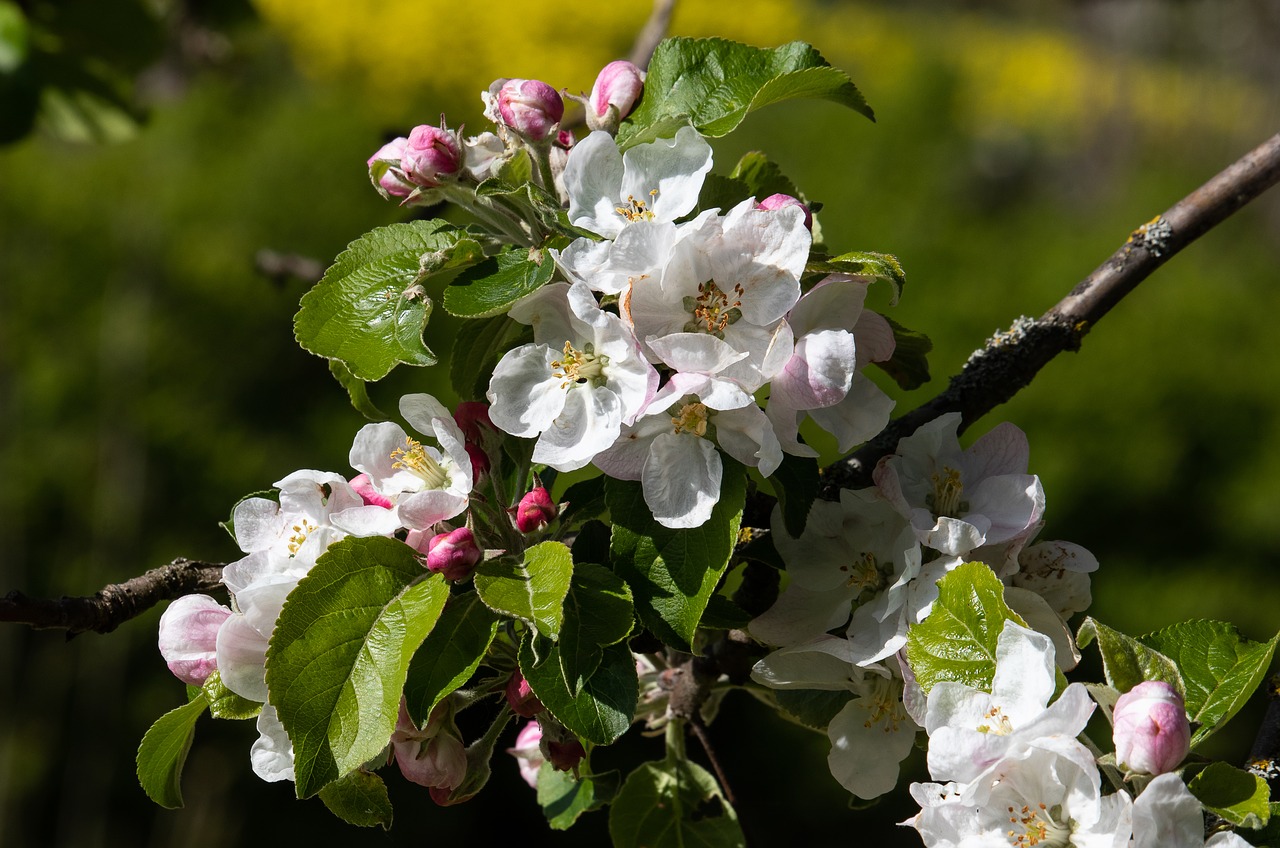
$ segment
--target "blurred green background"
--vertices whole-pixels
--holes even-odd
[[[574,91],[588,89],[598,67],[627,52],[648,2],[436,4],[411,0],[258,0],[254,3],[78,1],[0,3],[0,37],[14,8],[37,24],[26,48],[50,82],[37,98],[14,80],[31,69],[0,48],[0,136],[21,139],[0,150],[0,588],[79,596],[182,556],[226,562],[238,552],[216,524],[238,498],[302,467],[344,471],[351,438],[362,422],[321,362],[293,344],[290,319],[307,284],[254,269],[263,249],[328,261],[360,232],[404,216],[371,191],[362,163],[389,136],[447,113],[450,125],[483,129],[478,92],[497,76],[535,76]],[[723,36],[767,46],[804,38],[852,75],[878,113],[877,124],[819,102],[770,107],[714,147],[722,173],[746,150],[763,149],[823,208],[820,218],[830,246],[895,252],[909,276],[895,319],[934,338],[933,382],[899,400],[904,410],[934,394],[983,340],[1021,314],[1040,315],[1144,223],[1280,127],[1280,8],[1271,0],[1038,0],[1034,2],[784,2],[680,0],[672,32]],[[1268,639],[1280,625],[1280,357],[1272,340],[1280,299],[1280,195],[1272,192],[1175,258],[1023,392],[968,435],[1010,419],[1027,432],[1049,500],[1045,538],[1072,539],[1098,555],[1094,614],[1134,634],[1193,617],[1232,619],[1251,637]],[[389,835],[337,823],[317,801],[294,802],[290,785],[262,785],[249,770],[250,725],[204,721],[187,765],[183,811],[154,808],[133,779],[133,751],[150,723],[185,697],[155,650],[156,609],[106,637],[0,627],[0,845],[221,847],[296,840],[314,844],[408,845],[457,837],[557,845],[602,845],[606,818],[596,813],[563,835],[546,832],[532,794],[501,761],[489,789],[469,805],[437,809],[422,790],[389,776],[398,819]],[[712,731],[739,796],[745,825],[758,844],[919,844],[891,823],[912,813],[909,800],[856,811],[825,770],[826,738],[788,726],[744,696],[732,698]],[[400,370],[372,393],[388,409],[404,390],[439,390],[442,372]],[[1241,762],[1258,715],[1256,703],[1216,740],[1212,754]],[[660,756],[660,742],[629,734],[612,759]],[[451,332],[438,313],[427,334]]]

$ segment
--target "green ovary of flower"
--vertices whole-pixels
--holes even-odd
[[[700,437],[705,436],[707,432],[709,413],[708,409],[703,403],[690,403],[684,405],[676,416],[671,419],[676,433],[682,433],[687,432]]]
[[[589,384],[596,388],[606,382],[605,370],[610,358],[606,355],[595,355],[593,344],[589,343],[580,351],[573,347],[570,341],[564,343],[562,359],[551,361],[552,376],[563,380],[560,388],[567,388],[572,384]]]
[[[703,332],[723,339],[725,327],[741,319],[741,297],[745,293],[741,285],[735,285],[732,291],[734,300],[712,280],[698,285],[698,297],[690,296],[683,298],[682,307],[691,314],[691,319],[683,329],[687,332]]]
[[[410,437],[406,437],[406,447],[392,452],[393,468],[408,471],[422,480],[426,489],[446,489],[450,482],[449,476],[440,465],[429,455],[421,444]]]

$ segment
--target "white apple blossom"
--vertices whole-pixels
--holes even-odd
[[[1009,541],[1037,523],[1044,510],[1045,497],[1038,477],[1026,473],[1029,451],[1025,435],[1010,423],[1001,424],[976,441],[968,450],[962,451],[956,434],[960,423],[960,413],[949,413],[921,426],[914,434],[900,441],[896,453],[881,460],[874,472],[875,483],[883,495],[911,522],[922,544],[949,555],[963,555],[983,545]]]
[[[158,647],[172,674],[187,684],[199,686],[216,670],[216,638],[219,630],[232,611],[207,594],[192,594],[177,598],[170,604],[161,617],[159,624]]]
[[[1169,773],[1158,776],[1150,782],[1133,803],[1133,837],[1132,848],[1246,848],[1251,844],[1232,831],[1219,832],[1205,840],[1203,809],[1201,803],[1188,789],[1176,774]]]
[[[446,408],[430,395],[414,394],[401,398],[400,410],[405,419],[418,433],[435,438],[441,447],[426,445],[408,435],[397,423],[383,422],[365,425],[356,435],[350,454],[351,467],[366,474],[375,491],[389,499],[394,505],[389,509],[376,505],[363,505],[333,516],[334,524],[351,534],[361,536],[388,535],[402,528],[425,529],[440,521],[456,516],[465,510],[473,484],[473,469],[461,431]]]
[[[333,526],[333,516],[363,505],[363,500],[340,474],[301,469],[272,484],[280,491],[278,501],[259,497],[250,497],[239,502],[233,510],[232,523],[237,543],[246,554],[269,552],[285,558],[301,555],[312,560],[343,534]]]
[[[632,333],[616,315],[601,310],[584,283],[557,283],[545,286],[516,304],[509,312],[513,318],[534,327],[534,342],[509,351],[496,366],[488,393],[490,418],[497,427],[520,438],[538,436],[532,460],[566,472],[582,467],[617,440],[624,424],[632,424],[654,398],[659,376],[642,356]]]

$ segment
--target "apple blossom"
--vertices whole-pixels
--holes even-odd
[[[433,188],[454,177],[461,170],[463,163],[462,152],[455,133],[446,129],[427,125],[419,125],[411,131],[403,148],[400,161],[400,168],[407,180],[423,188]]]
[[[1132,848],[1246,848],[1251,844],[1231,831],[1214,834],[1206,840],[1204,814],[1201,803],[1188,789],[1177,775],[1167,773],[1154,777],[1133,803],[1133,837]]]
[[[545,488],[541,487],[536,487],[522,497],[515,511],[515,523],[521,533],[526,534],[536,532],[547,526],[558,515],[558,509]]]
[[[201,686],[217,668],[216,655],[216,642],[218,629],[233,612],[208,595],[194,594],[176,598],[164,612],[159,623],[159,649],[170,670],[177,678],[190,685]]]
[[[466,752],[453,721],[451,708],[446,701],[432,711],[425,728],[419,730],[408,714],[406,703],[402,697],[396,728],[390,740],[397,766],[406,779],[425,787],[452,790],[461,784],[466,775],[467,765]]]
[[[446,579],[455,582],[467,579],[483,557],[483,552],[478,546],[471,530],[465,526],[450,531],[439,533],[430,539],[427,548],[426,566],[429,571],[443,574]]]
[[[507,752],[517,759],[519,769],[522,779],[532,788],[536,789],[539,768],[546,760],[541,748],[542,729],[538,721],[532,719],[522,727],[518,733],[513,747],[507,749]]]
[[[1149,680],[1138,684],[1118,698],[1113,710],[1113,735],[1117,764],[1131,772],[1157,775],[1172,771],[1186,758],[1190,748],[1190,728],[1182,696],[1169,684],[1163,681]]]
[[[772,210],[787,207],[797,207],[803,210],[806,229],[813,230],[813,220],[812,213],[808,206],[798,199],[787,194],[775,193],[758,202],[755,208],[765,210]]]
[[[554,135],[564,111],[563,100],[553,87],[542,81],[516,78],[495,81],[490,87],[486,101],[486,117],[516,132],[531,141],[542,141]]]
[[[589,129],[615,133],[621,121],[629,115],[642,95],[645,72],[634,64],[625,60],[616,60],[606,65],[598,74],[589,97],[583,101],[586,107],[586,122]]]
[[[409,180],[402,167],[402,163],[408,139],[404,137],[399,137],[384,145],[366,161],[370,177],[378,191],[385,198],[410,196],[418,187]]]
[[[531,718],[545,709],[541,702],[533,692],[527,681],[520,672],[516,671],[511,676],[504,691],[506,700],[508,704],[516,715],[526,718]]]

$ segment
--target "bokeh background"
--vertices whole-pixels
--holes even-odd
[[[482,129],[478,92],[497,76],[531,76],[586,91],[600,65],[625,54],[651,7],[642,0],[444,4],[413,0],[64,0],[0,3],[0,193],[0,591],[81,595],[182,556],[226,562],[238,552],[217,524],[238,498],[300,467],[344,470],[351,437],[362,423],[321,361],[293,344],[290,320],[307,283],[258,269],[261,250],[328,262],[353,237],[404,215],[371,191],[362,163],[386,138],[445,113],[451,125]],[[896,253],[909,279],[894,318],[933,337],[933,383],[899,398],[903,410],[931,396],[983,340],[1021,314],[1040,315],[1141,225],[1280,127],[1280,7],[1272,0],[1111,0],[806,2],[679,0],[672,33],[723,36],[765,46],[803,38],[851,74],[877,112],[877,124],[824,103],[785,104],[756,114],[714,149],[722,173],[746,150],[763,149],[823,208],[820,219],[831,246]],[[1047,536],[1080,542],[1098,555],[1094,614],[1133,634],[1192,617],[1229,619],[1260,640],[1280,629],[1280,354],[1273,339],[1280,305],[1280,198],[1274,191],[1177,256],[1013,401],[975,426],[968,439],[1007,419],[1026,430],[1049,499]],[[107,637],[0,628],[0,844],[30,846],[417,845],[451,839],[587,846],[605,843],[605,815],[592,813],[568,833],[550,833],[513,766],[499,761],[491,787],[471,804],[445,809],[389,774],[397,820],[391,833],[360,831],[249,771],[250,725],[203,720],[185,770],[186,809],[166,812],[147,801],[133,777],[133,751],[150,722],[185,698],[154,649],[158,608]],[[908,801],[855,810],[825,770],[826,739],[783,723],[745,696],[732,696],[712,732],[757,845],[917,845],[914,834],[891,826],[912,811]],[[445,391],[442,372],[400,370],[372,393],[386,409],[406,390]],[[1216,742],[1211,754],[1242,762],[1260,711],[1256,702]],[[660,757],[660,741],[629,734],[613,758]],[[17,8],[31,25],[24,62],[11,28]],[[435,315],[427,338],[448,337],[446,316]]]

